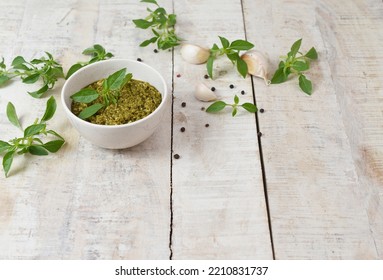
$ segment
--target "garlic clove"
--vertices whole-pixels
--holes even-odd
[[[207,102],[209,101],[213,101],[217,99],[217,97],[212,90],[202,83],[198,84],[195,90],[195,96],[198,100]]]
[[[210,50],[196,45],[190,44],[183,44],[180,51],[181,53],[182,58],[187,62],[193,64],[200,64],[205,63],[208,59],[210,55]]]
[[[263,78],[266,84],[268,85],[270,84],[270,80],[268,80],[269,68],[268,60],[266,58],[263,54],[258,51],[253,50],[245,53],[240,57],[246,62],[246,63],[248,67],[248,73],[256,77]]]

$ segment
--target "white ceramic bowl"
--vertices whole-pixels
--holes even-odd
[[[101,147],[111,149],[121,149],[131,147],[140,143],[148,138],[155,130],[159,124],[165,112],[168,103],[169,95],[165,81],[159,72],[144,63],[136,61],[124,59],[111,59],[88,65],[74,73],[64,84],[61,95],[61,100],[65,111],[70,121],[82,136],[94,144]],[[106,77],[123,68],[127,68],[127,72],[133,73],[133,79],[145,81],[156,87],[162,96],[162,100],[160,104],[154,112],[142,119],[129,124],[117,125],[101,125],[95,124],[82,120],[72,113],[70,109],[72,101],[70,96],[86,86],[98,80]]]

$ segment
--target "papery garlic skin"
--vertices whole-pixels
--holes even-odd
[[[268,85],[270,84],[270,80],[268,79],[269,69],[269,65],[268,61],[264,55],[261,52],[253,50],[245,53],[240,57],[246,62],[248,69],[248,73],[256,77],[263,78],[266,84]]]
[[[180,51],[181,53],[182,58],[187,62],[191,64],[200,64],[205,63],[208,59],[210,55],[210,50],[196,45],[190,44],[183,44]]]
[[[207,102],[216,100],[217,98],[213,91],[204,84],[203,83],[199,83],[201,84],[198,84],[195,90],[195,92],[194,94],[197,99],[201,101]]]

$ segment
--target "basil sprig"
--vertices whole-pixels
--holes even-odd
[[[37,119],[32,125],[30,125],[23,130],[22,125],[21,125],[14,106],[11,102],[8,103],[6,111],[7,117],[10,122],[11,123],[24,132],[22,137],[15,138],[7,142],[0,139],[0,154],[4,154],[2,164],[5,175],[7,177],[12,165],[15,156],[28,153],[32,155],[42,156],[47,155],[50,153],[55,153],[63,146],[65,142],[64,138],[55,131],[47,129],[47,124],[45,123],[54,116],[57,105],[53,96],[51,96],[46,103],[46,108],[41,120]],[[49,135],[51,139],[47,142],[43,142],[44,138],[47,138]]]
[[[176,14],[168,14],[164,8],[159,6],[155,0],[141,0],[141,2],[146,3],[150,3],[155,5],[158,7],[154,10],[149,9],[151,8],[147,8],[149,15],[144,19],[137,19],[133,20],[133,22],[137,28],[144,29],[152,28],[151,29],[154,36],[144,41],[140,45],[140,47],[145,47],[152,43],[157,43],[157,47],[162,50],[165,50],[179,45],[182,40],[175,34]]]
[[[236,94],[234,97],[234,104],[227,104],[226,102],[222,101],[217,101],[211,104],[206,110],[206,112],[211,113],[213,113],[218,112],[222,110],[226,107],[232,107],[232,114],[233,118],[237,113],[238,109],[238,107],[241,107],[247,111],[251,113],[253,113],[257,112],[257,108],[254,104],[250,103],[244,103],[240,105],[239,102],[239,98]]]
[[[114,55],[111,53],[106,51],[104,47],[98,44],[96,44],[91,47],[85,49],[82,53],[82,54],[91,56],[91,58],[86,62],[78,62],[70,67],[66,76],[66,80],[67,79],[74,73],[83,67],[92,63],[108,59],[113,57]]]
[[[280,61],[278,68],[274,74],[271,80],[271,84],[277,84],[285,82],[290,74],[294,74],[298,76],[299,86],[303,92],[309,95],[313,94],[312,93],[312,82],[302,73],[310,69],[310,60],[315,60],[319,57],[316,50],[313,46],[307,53],[303,54],[299,50],[301,46],[302,39],[299,39],[292,45],[290,50],[287,55],[288,56],[283,56],[284,60]]]
[[[30,61],[25,60],[23,56],[18,56],[14,58],[11,64],[11,68],[7,69],[3,58],[0,64],[0,86],[5,85],[6,82],[16,77],[20,77],[23,83],[28,84],[33,84],[40,80],[43,82],[43,86],[39,89],[32,92],[27,92],[33,97],[38,98],[42,97],[44,93],[53,88],[57,80],[64,77],[63,69],[61,65],[56,61],[50,53],[45,52],[46,56],[44,56],[38,59],[33,59]]]
[[[215,59],[220,56],[226,55],[229,60],[236,66],[237,70],[244,79],[248,72],[248,68],[246,63],[240,56],[240,51],[246,51],[251,49],[255,46],[253,44],[245,40],[236,40],[230,43],[225,37],[219,36],[222,45],[222,49],[215,43],[210,50],[210,56],[207,61],[206,65],[208,74],[213,79],[213,64]]]
[[[132,73],[126,73],[126,68],[124,68],[110,75],[110,76],[103,80],[102,86],[102,90],[100,92],[94,89],[90,88],[86,88],[79,91],[75,93],[70,97],[73,101],[90,105],[85,108],[79,113],[78,117],[85,120],[97,113],[100,110],[112,104],[116,104],[119,98],[121,89],[132,79]]]

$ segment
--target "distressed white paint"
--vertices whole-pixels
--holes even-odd
[[[175,259],[270,259],[272,255],[255,120],[251,114],[241,112],[233,119],[228,112],[211,116],[199,109],[204,105],[193,97],[193,89],[200,81],[217,88],[216,92],[224,101],[231,102],[234,94],[238,94],[242,102],[252,102],[252,87],[250,79],[242,79],[226,60],[217,60],[215,81],[203,79],[205,65],[187,65],[180,56],[178,47],[172,52],[153,53],[153,47],[139,48],[138,44],[149,36],[150,32],[134,28],[131,20],[145,16],[147,4],[136,1],[50,1],[48,6],[43,0],[0,1],[0,10],[5,11],[0,17],[0,54],[9,65],[14,56],[23,55],[28,59],[50,52],[61,62],[66,70],[75,62],[86,60],[81,51],[95,43],[101,44],[120,58],[140,58],[163,73],[170,89],[174,86],[174,103],[163,124],[151,138],[137,147],[121,151],[109,151],[95,147],[80,137],[67,121],[59,103],[56,117],[48,124],[66,137],[67,145],[56,154],[43,158],[23,156],[16,159],[9,178],[0,177],[0,259],[168,259],[170,255]],[[382,20],[383,4],[379,1],[331,1],[243,0],[243,15],[241,1],[158,0],[169,11],[174,10],[178,17],[177,31],[182,38],[207,47],[219,42],[218,34],[233,40],[245,37],[244,16],[247,36],[270,60],[272,70],[277,66],[279,55],[286,53],[295,39],[303,38],[303,50],[315,45],[321,58],[312,65],[309,75],[314,84],[314,94],[310,97],[300,92],[295,79],[281,85],[265,86],[262,80],[254,79],[255,94],[259,108],[264,108],[266,113],[258,114],[260,126],[275,254],[276,259],[383,259],[383,210],[382,203],[383,177],[382,80],[380,76],[383,71]],[[0,88],[0,139],[7,140],[20,134],[5,118],[5,108],[8,100],[14,103],[25,126],[43,113],[46,98],[37,101],[25,93],[38,87],[15,81],[8,86]],[[55,95],[57,102],[64,81],[60,79],[56,88],[45,96]],[[230,82],[237,87],[229,90]],[[177,153],[180,159],[170,158]]]
[[[8,179],[0,176],[0,259],[18,259],[165,259],[169,258],[170,206],[169,198],[170,186],[170,103],[166,119],[152,137],[140,145],[128,150],[114,151],[97,148],[79,136],[67,120],[59,102],[59,95],[63,81],[59,80],[56,89],[45,96],[55,95],[58,105],[58,110],[53,120],[49,122],[50,127],[63,135],[68,142],[58,153],[43,158],[28,156],[23,156],[16,158]],[[132,26],[131,19],[140,17],[146,7],[137,1],[127,3],[121,1],[118,5],[108,1],[51,1],[48,6],[44,1],[13,1],[15,20],[2,20],[2,41],[6,42],[0,50],[2,55],[9,63],[14,56],[22,54],[28,59],[40,54],[45,50],[50,52],[62,62],[66,71],[76,61],[85,61],[89,59],[81,54],[82,50],[98,42],[119,57],[133,59],[140,57],[146,62],[161,71],[171,89],[171,53],[156,54],[150,49],[139,49],[137,35],[143,33]],[[8,101],[13,101],[24,125],[28,125],[34,118],[42,115],[47,97],[40,100],[33,99],[25,92],[37,86],[23,84],[19,81],[14,81],[9,86],[0,88],[1,139],[8,140],[21,133],[6,121],[5,108]],[[0,1],[2,11],[11,4]],[[17,13],[17,6],[25,11]],[[163,63],[155,63],[160,56]],[[13,39],[12,31],[19,35]]]
[[[377,42],[382,39],[381,27],[383,20],[381,16],[383,4],[372,1],[363,4],[359,1],[301,1],[250,1],[244,1],[248,38],[269,56],[274,69],[278,64],[278,57],[288,51],[292,43],[299,38],[303,38],[302,45],[303,51],[315,46],[319,53],[319,62],[313,62],[307,76],[313,81],[314,91],[310,98],[299,90],[297,78],[292,79],[283,84],[265,87],[261,81],[254,81],[257,104],[265,109],[265,113],[259,115],[260,128],[263,133],[262,142],[270,204],[271,219],[276,259],[369,259],[382,258],[383,231],[381,195],[383,184],[377,172],[382,169],[382,162],[377,157],[382,151],[382,83],[377,73],[382,73],[382,66],[374,58],[381,61],[383,46]],[[360,152],[360,141],[365,141],[370,155],[374,158],[373,162]],[[366,174],[364,167],[373,165],[375,174]],[[373,93],[364,88],[366,83],[374,87]],[[370,75],[370,81],[365,75]]]

